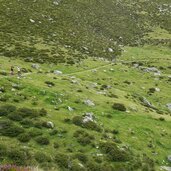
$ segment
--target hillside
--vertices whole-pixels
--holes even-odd
[[[12,166],[14,171],[23,170],[33,171],[37,170],[50,171],[160,171],[168,171],[171,167],[171,98],[170,94],[171,86],[171,9],[170,0],[121,0],[27,0],[0,0],[0,133],[0,170]],[[14,74],[10,74],[10,67],[14,65]],[[17,71],[17,67],[21,67],[21,75]]]
[[[1,0],[0,16],[1,54],[8,57],[16,56],[24,58],[26,60],[33,60],[39,62],[47,61],[56,62],[66,62],[71,63],[78,62],[80,59],[87,58],[87,55],[98,57],[104,57],[110,59],[116,58],[121,52],[121,47],[124,45],[139,45],[149,41],[143,39],[143,37],[157,27],[162,27],[163,31],[171,32],[171,18],[169,0],[163,1],[164,0],[143,1],[137,0],[133,2],[131,1],[114,1],[110,0],[100,1],[92,0],[91,2],[86,0],[48,0],[44,1],[32,0],[28,1],[16,0]]]

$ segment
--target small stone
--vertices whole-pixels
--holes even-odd
[[[56,75],[62,75],[62,71],[56,70],[55,69],[53,73]]]
[[[95,106],[94,102],[88,99],[89,100],[85,100],[84,103],[88,106]]]

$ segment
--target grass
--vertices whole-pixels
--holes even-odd
[[[103,125],[104,130],[111,130],[115,129],[119,131],[117,137],[123,144],[127,144],[135,153],[140,154],[145,153],[156,162],[156,168],[167,163],[166,157],[170,154],[171,150],[169,142],[170,130],[170,116],[165,104],[169,103],[171,99],[168,93],[170,88],[166,78],[169,73],[168,64],[169,56],[169,49],[164,47],[157,48],[152,46],[125,48],[126,51],[117,63],[109,65],[105,62],[100,60],[94,61],[88,58],[78,66],[63,66],[62,64],[54,65],[51,70],[57,69],[62,70],[64,74],[60,76],[46,73],[49,69],[49,64],[39,64],[43,73],[37,73],[37,70],[31,69],[31,64],[18,59],[11,59],[9,62],[8,58],[2,57],[0,59],[1,69],[9,72],[11,64],[26,68],[33,71],[27,75],[23,74],[23,78],[19,79],[15,76],[1,76],[0,87],[5,86],[5,92],[1,96],[5,95],[9,97],[6,102],[0,102],[2,104],[14,104],[18,107],[22,107],[26,106],[35,109],[39,109],[43,106],[48,112],[48,115],[42,119],[54,123],[58,133],[54,136],[48,135],[52,130],[43,129],[43,135],[50,139],[50,144],[43,147],[45,153],[50,156],[56,155],[52,144],[56,142],[60,145],[57,151],[64,153],[72,154],[79,150],[83,150],[90,160],[91,154],[99,151],[90,145],[86,146],[81,146],[73,136],[74,132],[79,129],[83,129],[71,123],[65,123],[64,120],[68,117],[71,121],[74,116],[81,115],[85,112],[93,112],[96,117],[97,123]],[[161,81],[156,81],[150,73],[143,73],[137,69],[131,67],[131,62],[135,60],[134,55],[137,61],[147,60],[149,63],[143,62],[143,66],[154,65],[159,68],[161,63],[153,60],[161,58],[162,65],[165,69],[161,72],[166,77]],[[17,139],[13,138],[13,146],[19,145],[21,147],[25,146],[33,153],[40,151],[43,148],[32,139],[27,143],[20,143]],[[144,96],[153,104],[162,111],[162,115],[156,113],[156,111],[147,108],[142,105],[139,100],[139,96]],[[112,109],[113,102],[125,104],[128,112],[120,112]],[[85,129],[88,133],[93,135],[96,139],[92,141],[97,145],[102,137],[101,133]],[[162,91],[156,92],[152,95],[148,95],[148,89],[152,87],[159,87]],[[95,103],[95,107],[88,107],[82,102],[86,99],[90,99]],[[11,91],[11,85],[15,83],[20,84],[23,88],[19,90]],[[6,137],[1,136],[3,143],[10,145],[11,139]],[[44,81],[50,81],[56,84],[54,87],[47,87]],[[107,90],[100,90],[102,85],[111,85],[112,87]],[[113,93],[118,98],[112,98],[107,95]],[[70,112],[68,111],[68,105],[76,110]],[[78,84],[71,83],[72,79],[78,80]],[[97,88],[93,88],[92,84],[97,82]],[[112,134],[105,131],[106,136],[112,136]],[[164,121],[159,121],[160,116],[166,119]],[[123,82],[126,80],[132,83],[129,85]],[[106,96],[96,92],[106,92]],[[14,102],[14,98],[18,98],[20,102]],[[92,72],[92,68],[96,68],[97,72]],[[73,152],[67,152],[68,149],[72,149]],[[22,96],[28,97],[23,101]],[[84,71],[83,66],[88,66]],[[77,92],[79,88],[83,92]],[[62,133],[64,129],[67,133]],[[116,163],[111,163],[114,167]],[[110,114],[111,119],[107,118]],[[75,75],[75,78],[70,77]]]

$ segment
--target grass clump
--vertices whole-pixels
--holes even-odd
[[[2,105],[4,106],[0,106],[0,116],[5,116],[11,113],[11,112],[15,112],[16,111],[16,107],[12,105]]]
[[[112,107],[112,108],[116,110],[123,111],[125,112],[126,110],[126,108],[124,104],[118,103],[114,103]]]
[[[1,135],[5,136],[14,137],[15,137],[24,132],[24,129],[16,125],[12,122],[7,120],[3,120],[1,121],[0,122],[1,127],[0,131]]]
[[[86,132],[81,130],[76,130],[78,131],[75,131],[73,136],[76,138],[77,138],[77,142],[84,146],[85,146],[92,143],[93,140],[95,139],[93,135],[90,135],[90,134]]]
[[[55,162],[62,168],[69,168],[70,158],[70,156],[63,153],[59,153],[59,151],[55,156]]]
[[[36,160],[36,161],[40,163],[49,162],[51,162],[51,158],[49,156],[42,152],[37,152],[37,154],[36,152],[34,156]]]
[[[117,162],[122,162],[129,161],[130,159],[130,152],[126,149],[122,149],[118,147],[115,143],[111,142],[101,142],[99,146],[100,146],[101,151],[106,154],[109,160]]]
[[[50,142],[48,138],[43,136],[40,136],[36,138],[35,141],[40,145],[46,145],[50,144]]]
[[[29,134],[27,133],[22,133],[24,134],[20,134],[18,137],[18,140],[21,142],[25,143],[30,141],[31,138]]]

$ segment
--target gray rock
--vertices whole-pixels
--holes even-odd
[[[170,163],[171,161],[171,155],[167,155],[169,156],[167,158]]]
[[[112,53],[113,51],[113,49],[112,48],[108,48],[108,51]]]
[[[169,103],[165,105],[167,106],[166,107],[171,111],[171,103]]]
[[[35,20],[31,19],[30,20],[31,23],[35,23]]]
[[[159,75],[162,73],[156,68],[154,67],[150,67],[148,68],[144,68],[143,71],[146,72],[152,72]]]
[[[171,167],[165,166],[161,166],[161,170],[166,171],[171,171]]]
[[[156,109],[145,97],[141,97],[140,99],[144,106],[154,109]]]
[[[54,74],[58,75],[62,75],[62,71],[56,70],[54,70]]]
[[[68,109],[71,113],[74,109],[69,106],[68,105]]]
[[[49,121],[46,123],[48,128],[52,128],[53,130],[54,126],[53,122]]]
[[[84,103],[85,104],[88,106],[95,106],[94,102],[88,99],[89,100],[85,100]]]
[[[83,121],[81,122],[85,123],[90,122],[94,122],[94,114],[92,113],[86,113],[83,118]]]
[[[38,70],[40,67],[40,65],[38,64],[32,64],[31,67]]]

